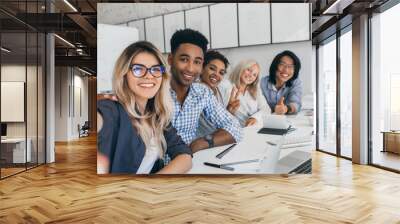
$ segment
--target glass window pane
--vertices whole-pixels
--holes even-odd
[[[37,55],[38,51],[37,46],[38,37],[36,32],[27,32],[27,54],[27,73],[26,90],[27,88],[26,100],[27,108],[26,106],[27,114],[27,141],[29,145],[31,153],[27,155],[31,156],[28,160],[27,167],[29,168],[33,167],[37,165],[37,102],[37,77],[38,69],[37,65],[38,59]]]
[[[320,46],[318,50],[319,50],[319,78],[319,100],[318,104],[319,110],[319,120],[318,124],[319,130],[319,134],[318,138],[319,142],[319,149],[332,153],[336,153],[336,40],[334,40]]]
[[[2,178],[25,170],[26,161],[30,159],[29,143],[26,142],[26,121],[24,117],[25,109],[26,70],[26,32],[18,32],[14,33],[1,33],[1,47],[8,49],[7,51],[1,50],[1,104],[0,108],[2,116],[1,117],[1,122],[4,130],[2,134],[1,147],[1,172]],[[13,96],[12,100],[7,100],[12,96]]]
[[[341,134],[341,145],[340,149],[341,151],[341,155],[351,158],[352,156],[352,34],[351,30],[340,37],[340,70],[341,68],[340,77],[340,104]]]
[[[38,38],[38,61],[39,59],[38,66],[38,79],[37,77],[38,85],[38,164],[42,164],[45,163],[45,61],[46,57],[45,46],[45,36],[43,33],[39,33]]]
[[[371,102],[372,110],[371,117],[372,123],[371,127],[372,137],[372,163],[398,170],[400,170],[400,134],[391,133],[385,134],[389,139],[384,139],[383,132],[389,132],[392,130],[400,130],[400,107],[399,103],[400,89],[400,69],[398,59],[398,52],[400,52],[400,45],[398,41],[400,38],[400,33],[392,27],[397,27],[400,19],[400,4],[399,4],[380,14],[375,14],[371,21],[372,25],[372,75],[371,79],[372,97]]]

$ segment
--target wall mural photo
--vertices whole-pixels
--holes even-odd
[[[315,147],[314,124],[314,78],[312,74],[311,56],[312,52],[310,25],[311,21],[310,4],[306,3],[188,3],[184,4],[158,3],[100,3],[98,7],[98,67],[98,90],[97,113],[98,139],[97,174],[278,174],[311,173],[311,150]]]

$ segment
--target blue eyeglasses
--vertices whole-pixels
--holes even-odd
[[[148,71],[153,77],[157,78],[161,77],[164,72],[165,74],[165,67],[161,65],[156,65],[149,68],[141,64],[131,64],[130,67],[131,70],[133,75],[138,78],[144,77],[147,73]]]

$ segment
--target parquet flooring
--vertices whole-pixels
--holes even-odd
[[[368,166],[353,165],[351,162],[318,152],[313,152],[313,175],[279,176],[257,175],[214,176],[210,175],[184,176],[96,176],[96,148],[95,136],[78,141],[56,145],[56,163],[42,166],[0,181],[0,223],[212,223],[383,223],[400,223],[400,175]]]

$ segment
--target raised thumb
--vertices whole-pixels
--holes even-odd
[[[282,96],[278,102],[279,105],[283,105],[284,103],[284,97],[283,98]]]

